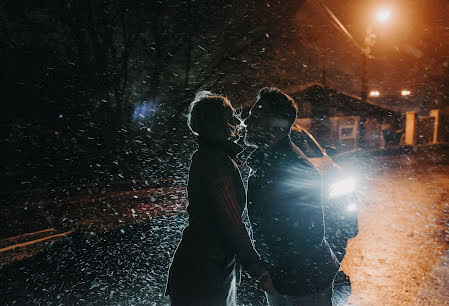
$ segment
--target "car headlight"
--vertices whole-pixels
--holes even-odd
[[[346,206],[346,211],[351,212],[357,211],[358,207],[356,203],[350,203],[350,204]]]
[[[355,180],[351,177],[347,177],[347,178],[339,180],[330,185],[329,198],[336,198],[342,196],[347,195],[355,191]]]

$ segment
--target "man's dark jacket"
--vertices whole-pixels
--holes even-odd
[[[331,284],[334,276],[338,269],[333,260],[327,247],[323,242],[323,211],[321,201],[321,178],[318,172],[300,150],[286,137],[267,152],[257,150],[250,156],[250,166],[256,171],[254,175],[250,177],[248,188],[248,214],[252,225],[256,248],[264,259],[273,265],[272,277],[276,289],[282,294],[296,296],[303,296],[327,289]]]

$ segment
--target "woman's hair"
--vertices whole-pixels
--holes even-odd
[[[199,91],[189,106],[189,112],[187,118],[187,123],[190,129],[195,135],[211,139],[214,139],[221,136],[228,127],[227,125],[232,118],[234,110],[229,100],[222,96],[214,94],[208,91]]]

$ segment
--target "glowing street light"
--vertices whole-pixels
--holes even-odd
[[[377,36],[373,28],[377,26],[374,25],[377,20],[378,25],[387,23],[391,18],[392,14],[391,10],[386,8],[380,9],[374,13],[375,20],[370,21],[366,28],[366,33],[363,44],[359,44],[338,18],[326,5],[322,0],[319,0],[319,2],[335,25],[340,31],[346,35],[362,54],[361,92],[361,102],[366,104],[368,95],[368,84],[367,80],[368,68],[368,59],[373,57],[371,53],[376,41]],[[364,125],[365,117],[361,115],[359,138],[359,143],[361,147],[364,147],[365,128]],[[374,90],[369,93],[369,96],[378,98],[380,95],[380,91]]]
[[[411,91],[409,90],[402,90],[401,93],[402,96],[407,96],[411,94]]]
[[[375,18],[377,22],[382,23],[386,22],[390,17],[391,15],[391,11],[387,9],[382,9],[378,11],[377,10]]]
[[[372,57],[371,53],[374,46],[376,42],[377,36],[374,30],[375,26],[373,21],[366,27],[366,33],[364,41],[363,53],[362,72],[361,80],[362,86],[361,98],[362,102],[366,102],[367,95],[368,89],[367,83],[368,63],[368,59]],[[375,20],[379,24],[384,24],[388,22],[391,18],[392,13],[390,9],[386,8],[380,8],[374,13]],[[369,93],[369,97],[379,97],[381,92],[374,90]]]
[[[377,90],[373,90],[372,92],[371,90],[369,95],[372,97],[378,97],[380,96],[380,92]]]

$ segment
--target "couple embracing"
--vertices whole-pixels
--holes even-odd
[[[244,123],[247,129],[244,143],[257,148],[247,161],[256,173],[250,177],[246,193],[237,164],[237,156],[243,149],[232,141],[237,119],[230,101],[224,97],[201,91],[191,103],[188,116],[188,126],[198,138],[199,148],[192,156],[188,184],[188,204],[189,223],[183,232],[182,238],[171,263],[166,291],[173,305],[236,305],[236,285],[239,281],[242,267],[265,293],[269,305],[332,305],[332,295],[334,280],[338,270],[327,244],[323,243],[324,218],[321,201],[320,175],[307,158],[290,140],[290,130],[296,119],[297,107],[292,98],[276,88],[263,88]],[[254,238],[254,245],[242,219],[242,213],[247,205]]]

